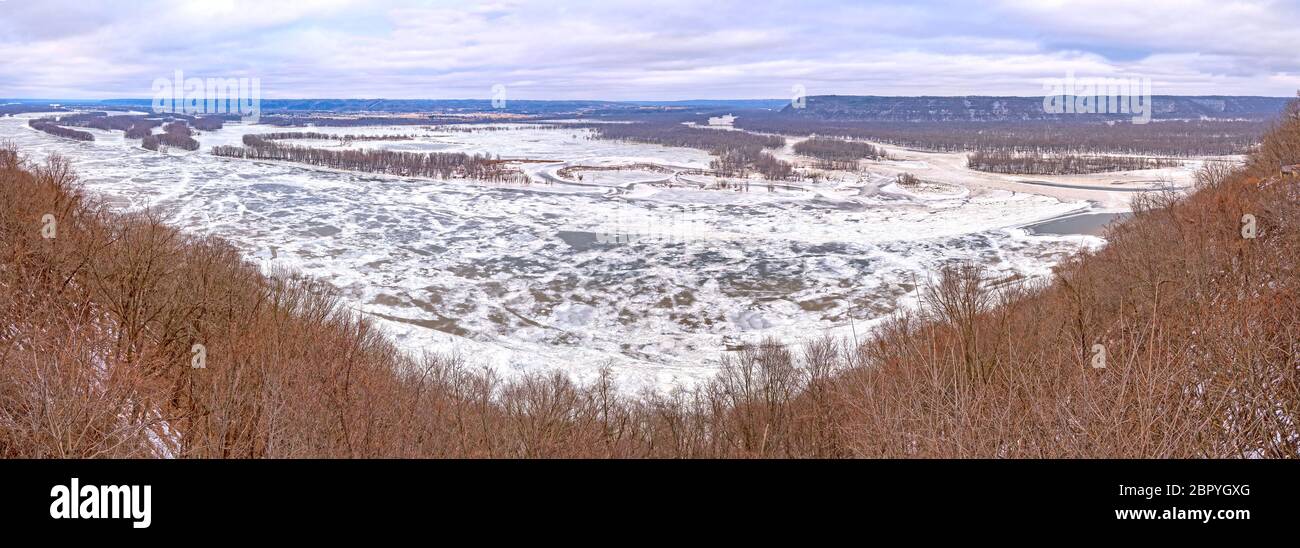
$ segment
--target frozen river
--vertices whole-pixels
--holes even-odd
[[[31,116],[0,118],[0,140],[11,140],[36,160],[55,152],[71,159],[87,190],[124,209],[151,206],[170,212],[173,224],[194,232],[219,234],[245,251],[251,261],[293,268],[336,285],[347,305],[377,320],[408,351],[454,353],[506,373],[560,369],[585,379],[609,365],[626,388],[691,382],[710,376],[727,347],[771,335],[790,342],[826,334],[845,335],[916,299],[915,285],[947,261],[978,260],[999,274],[1045,275],[1064,254],[1102,242],[1095,237],[1034,235],[1020,227],[1088,207],[1084,201],[1063,201],[1031,193],[961,187],[902,189],[886,176],[861,175],[800,190],[771,191],[756,185],[747,192],[644,185],[618,190],[629,182],[614,172],[600,172],[583,184],[499,185],[375,176],[215,157],[206,152],[214,144],[238,144],[242,133],[285,129],[235,126],[196,136],[205,148],[197,152],[161,154],[140,149],[117,133],[97,131],[95,143],[72,142],[31,130],[25,124]],[[445,131],[403,127],[309,129],[342,133],[416,134],[416,140],[351,145],[451,152],[482,152],[551,162],[526,164],[531,174],[554,173],[555,166],[647,163],[706,168],[710,157],[698,150],[592,140],[586,130],[499,125],[499,131]]]

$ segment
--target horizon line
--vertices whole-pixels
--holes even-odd
[[[509,99],[509,102],[582,102],[605,103],[676,103],[722,101],[732,102],[749,101],[774,101],[789,102],[790,98],[766,97],[768,98],[654,99]],[[261,101],[321,101],[325,100],[346,101],[476,101],[491,102],[492,98],[465,97],[459,98],[397,98],[375,97],[293,97],[291,98],[260,98]],[[1050,95],[994,95],[972,94],[940,95],[899,95],[811,94],[805,98],[828,97],[917,98],[1005,98],[1040,99]],[[8,97],[0,96],[0,100],[37,102],[44,101],[79,101],[86,102],[131,101],[151,102],[153,98],[139,97],[82,98]],[[1247,98],[1290,99],[1300,96],[1299,92],[1297,96],[1285,95],[1195,94],[1152,94],[1151,98],[1166,97],[1191,98],[1226,97]]]

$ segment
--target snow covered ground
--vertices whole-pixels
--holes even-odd
[[[0,140],[12,140],[35,158],[57,152],[73,160],[86,188],[124,209],[154,206],[171,212],[174,224],[199,233],[215,233],[232,241],[258,263],[290,266],[335,285],[350,306],[376,319],[409,352],[457,353],[506,374],[559,369],[585,380],[607,365],[626,389],[694,382],[711,376],[727,347],[771,335],[790,342],[828,334],[862,336],[867,325],[915,299],[916,287],[945,262],[977,259],[997,273],[1044,277],[1064,254],[1103,243],[1096,237],[1035,235],[1021,227],[1046,219],[1095,209],[1094,192],[1013,183],[952,165],[947,156],[907,152],[862,174],[840,174],[825,182],[771,190],[756,184],[747,192],[634,183],[638,177],[663,178],[665,174],[594,172],[596,184],[495,185],[344,173],[288,164],[220,158],[206,153],[212,145],[239,144],[242,133],[296,130],[238,125],[198,135],[202,151],[160,154],[140,149],[117,132],[98,132],[91,144],[64,140],[27,128],[28,115],[0,119]],[[519,165],[539,179],[567,165],[602,166],[644,163],[704,169],[711,157],[699,150],[596,140],[584,129],[510,125],[497,132],[430,131],[420,127],[302,128],[344,134],[416,134],[415,141],[353,142],[348,146],[498,154],[507,159],[549,160]],[[892,176],[909,171],[935,183],[901,188]],[[315,141],[312,146],[340,146],[337,142]]]

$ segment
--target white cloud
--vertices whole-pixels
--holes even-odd
[[[55,0],[38,2],[7,2],[0,20],[0,97],[146,97],[153,79],[180,69],[197,76],[256,76],[262,79],[264,97],[487,98],[493,84],[507,84],[512,98],[662,99],[784,97],[795,82],[814,93],[867,94],[1039,94],[1042,80],[1072,71],[1081,76],[1144,75],[1155,79],[1157,93],[1291,95],[1300,71],[1300,28],[1284,23],[1300,19],[1299,7],[1279,2],[1234,2],[1147,0],[1143,2],[1007,0],[986,8],[959,2],[709,2],[503,2],[484,4],[390,0],[374,2],[158,1],[99,4]]]

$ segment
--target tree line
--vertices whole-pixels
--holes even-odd
[[[881,148],[865,142],[818,137],[814,137],[795,144],[793,148],[796,153],[818,159],[813,165],[820,169],[843,170],[856,170],[859,160],[864,159],[880,160],[886,157],[885,151]]]
[[[137,115],[120,115],[110,116],[105,112],[91,112],[59,117],[60,123],[67,125],[81,127],[88,127],[108,131],[123,131],[129,136],[147,134],[151,129],[162,124],[163,120]]]
[[[300,127],[307,126],[330,127],[396,126],[468,123],[483,121],[468,118],[431,116],[423,117],[375,116],[332,116],[291,114],[262,115],[260,123],[282,127]]]
[[[185,150],[197,150],[201,145],[194,137],[193,129],[217,130],[222,128],[228,117],[223,115],[197,116],[170,113],[150,115],[121,114],[111,116],[101,110],[54,117],[43,118],[29,122],[32,127],[58,136],[88,141],[93,140],[93,134],[68,128],[67,126],[92,128],[107,131],[122,131],[127,139],[140,139],[142,148],[158,151],[163,146],[179,148]],[[153,129],[163,125],[162,134],[154,134]]]
[[[289,140],[293,139],[304,140],[330,140],[353,141],[393,141],[414,140],[414,135],[399,134],[371,135],[356,135],[352,134],[342,135],[317,132],[271,132],[256,135],[265,140]]]
[[[791,178],[794,173],[792,165],[755,146],[742,146],[742,147],[722,149],[716,158],[710,162],[710,168],[716,175],[724,177],[746,177],[752,172],[761,174],[765,178],[771,180],[785,180]]]
[[[779,148],[785,145],[785,139],[777,136],[767,136],[735,131],[697,128],[677,123],[617,123],[585,124],[581,126],[594,130],[596,136],[602,139],[627,141],[698,149],[707,151],[713,154],[720,154],[725,150],[745,147],[772,148]]]
[[[199,149],[200,143],[192,137],[192,131],[184,121],[175,121],[167,124],[163,127],[163,133],[156,135],[151,134],[144,137],[141,143],[143,147],[150,150],[159,150],[162,146],[173,147],[191,151]]]
[[[967,167],[980,171],[1009,174],[1054,175],[1079,174],[1177,167],[1182,165],[1182,161],[1174,159],[1131,156],[1094,156],[1063,154],[1047,155],[1036,153],[1025,153],[1005,151],[976,151],[967,155]]]
[[[59,137],[82,141],[94,141],[94,137],[91,133],[64,127],[47,118],[35,119],[29,121],[29,126],[34,129]]]
[[[950,152],[1001,150],[1019,152],[1090,154],[1109,153],[1161,156],[1228,155],[1245,153],[1253,149],[1269,126],[1269,122],[1225,120],[1160,121],[1146,124],[1117,123],[1070,123],[1047,121],[1001,122],[896,122],[821,120],[766,114],[740,116],[733,125],[744,130],[787,135],[808,135],[867,140],[929,151]]]
[[[279,144],[255,135],[245,135],[243,141],[246,146],[216,146],[211,153],[220,156],[246,159],[286,161],[345,170],[413,177],[464,178],[500,182],[528,182],[527,176],[520,172],[506,167],[503,161],[484,154],[446,153],[426,153],[372,149],[347,150],[327,149]]]
[[[201,131],[215,131],[223,128],[225,122],[236,117],[235,115],[210,115],[197,117],[189,123],[195,129]]]
[[[11,104],[7,105],[0,105],[0,117],[5,117],[28,113],[56,112],[67,111],[62,107],[46,105],[24,104]]]
[[[772,180],[786,180],[794,175],[794,167],[763,150],[784,147],[785,139],[778,136],[759,135],[737,131],[695,128],[673,121],[655,122],[586,124],[580,126],[592,129],[597,138],[701,149],[718,157],[710,162],[710,167],[717,175],[725,177],[744,177],[753,172]]]

